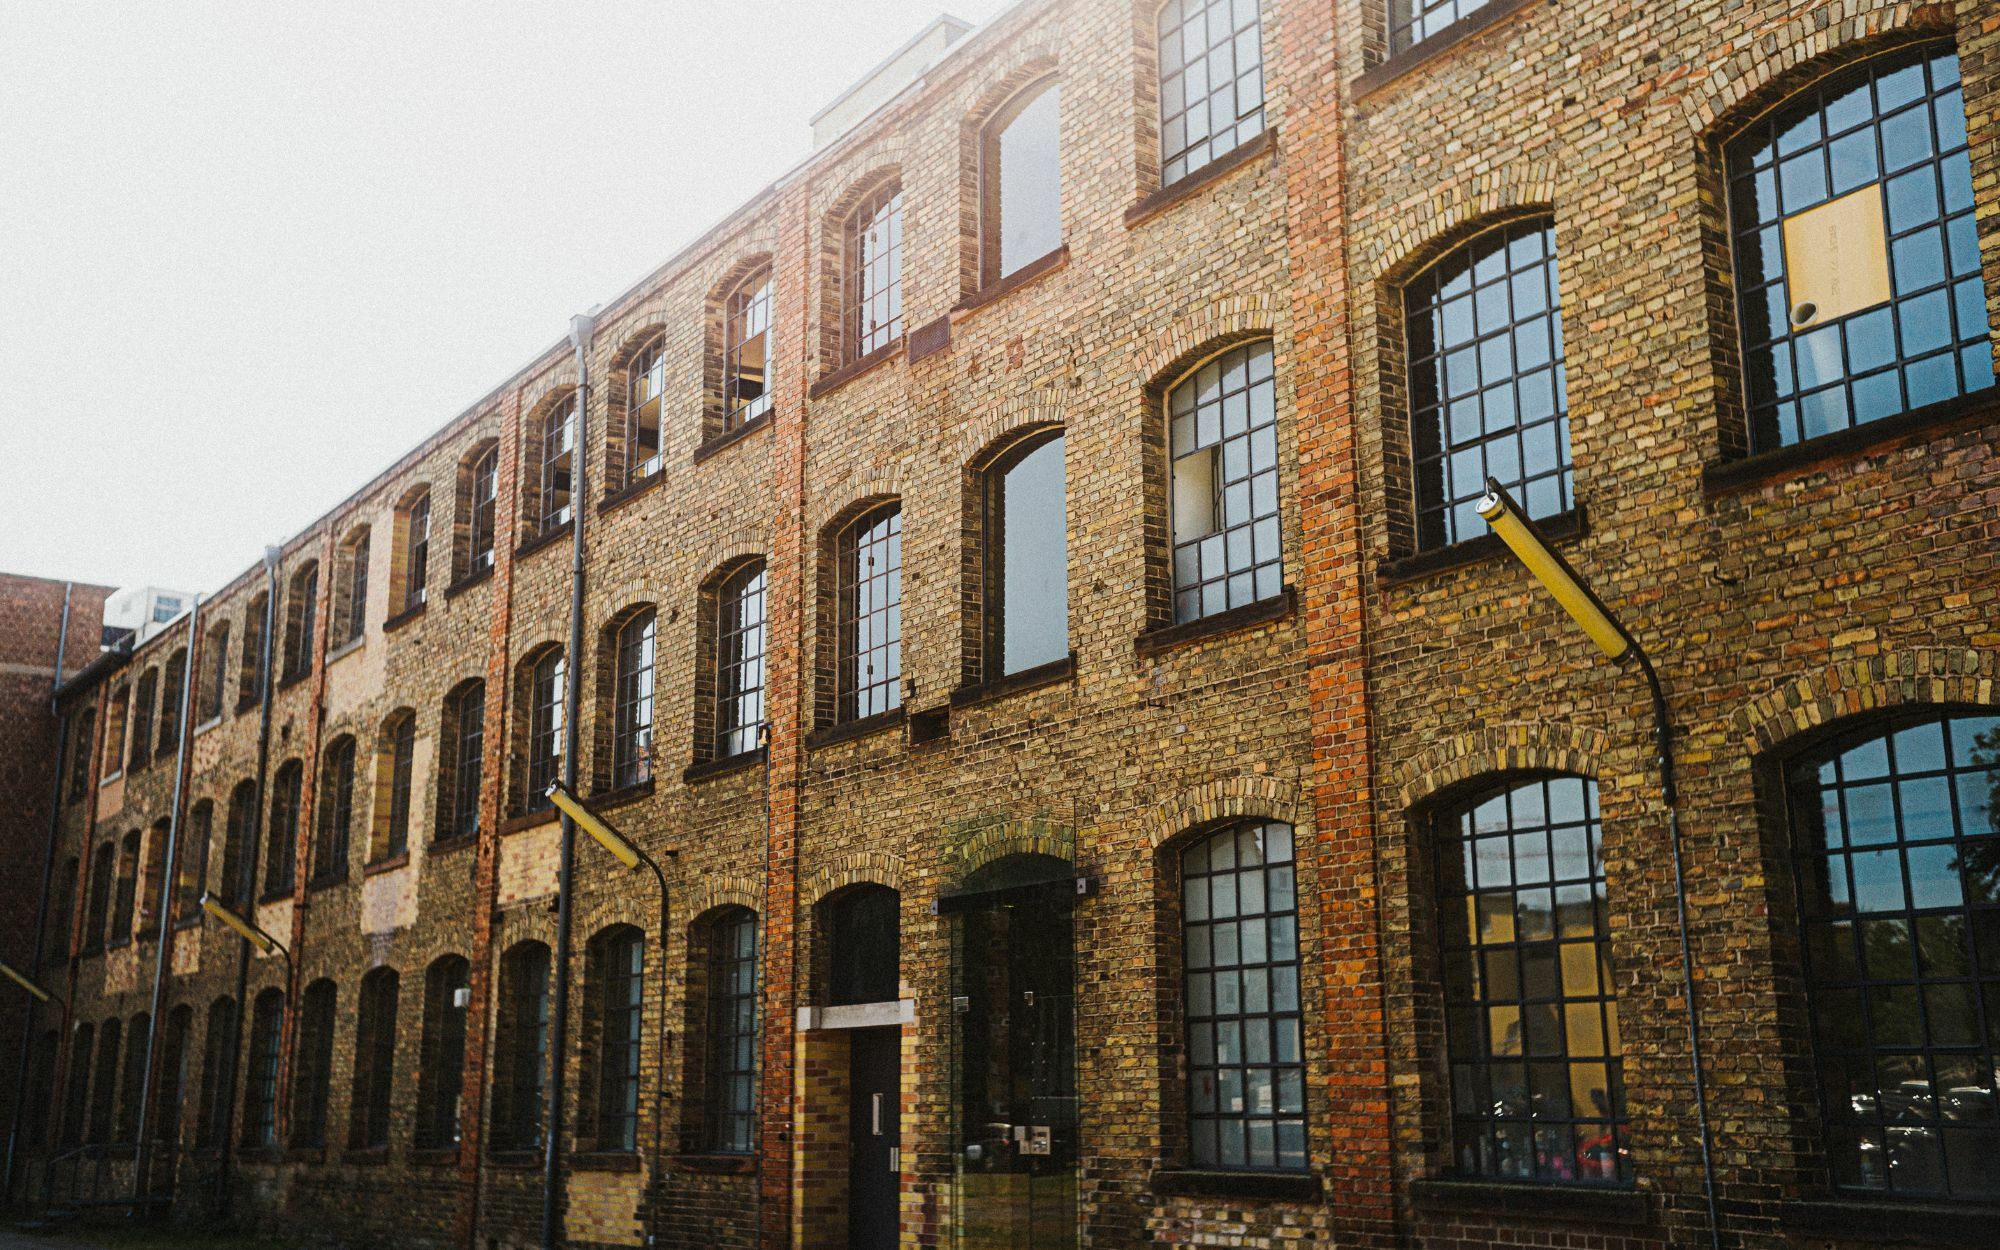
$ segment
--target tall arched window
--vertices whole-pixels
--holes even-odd
[[[269,593],[261,591],[253,596],[246,611],[242,650],[239,662],[237,708],[241,710],[256,704],[262,695],[262,680],[265,674],[267,640],[270,636],[271,623],[267,618],[270,613]]]
[[[327,749],[321,771],[317,834],[311,881],[316,885],[332,884],[347,877],[351,841],[356,754],[356,745],[353,736],[342,734]]]
[[[665,372],[665,335],[660,333],[634,356],[626,372],[627,384],[626,477],[627,483],[635,483],[660,471],[662,463]]]
[[[99,779],[103,781],[122,774],[124,770],[126,729],[131,710],[131,692],[129,686],[121,684],[111,694],[106,703],[107,712],[100,756]]]
[[[414,1140],[417,1149],[450,1149],[460,1144],[461,1106],[469,997],[469,964],[462,956],[448,955],[435,960],[426,972],[423,1028],[418,1077],[418,1109]]]
[[[723,432],[727,432],[765,415],[770,408],[769,373],[771,310],[770,271],[766,267],[744,279],[726,296],[724,312]]]
[[[1932,713],[1871,724],[1843,734],[1790,765],[1786,772],[1816,1060],[1832,1175],[1841,1188],[1988,1202],[2000,1196],[2000,1123],[1995,1123],[2000,1024],[2000,715]]]
[[[426,605],[432,520],[431,492],[426,488],[407,501],[402,510],[403,553],[399,612],[408,613]]]
[[[867,512],[848,525],[838,538],[838,701],[837,718],[843,723],[900,708],[901,640],[902,523],[899,504],[891,503]]]
[[[653,778],[653,706],[656,651],[656,614],[650,607],[635,614],[617,633],[613,741],[613,788],[621,788],[640,784]]]
[[[143,1098],[143,1087],[149,1042],[146,1037],[150,1026],[150,1015],[142,1012],[132,1017],[126,1029],[127,1045],[118,1090],[118,1108],[111,1140],[122,1145],[137,1142],[139,1112]]]
[[[95,1038],[95,1027],[88,1023],[78,1024],[72,1036],[70,1059],[65,1074],[65,1084],[60,1143],[67,1149],[84,1144],[88,1126],[88,1076]]]
[[[1455,1167],[1464,1175],[1535,1181],[1621,1183],[1631,1180],[1618,1008],[1612,984],[1606,888],[1595,782],[1580,777],[1515,777],[1490,784],[1440,812],[1436,820],[1439,928],[1451,1079]]]
[[[567,680],[563,650],[551,645],[525,664],[526,721],[522,779],[521,810],[529,814],[552,807],[545,791],[562,774],[566,688]]]
[[[534,518],[537,533],[548,533],[568,523],[572,515],[572,477],[575,454],[576,396],[572,393],[550,406],[540,425],[538,444],[539,481],[538,510]]]
[[[981,269],[983,282],[993,283],[1058,250],[1062,240],[1059,144],[1060,84],[1052,77],[1028,88],[1009,101],[988,124],[982,140]]]
[[[380,863],[405,854],[408,849],[412,806],[416,741],[416,719],[413,710],[405,708],[392,713],[380,732],[377,751],[375,826],[369,849],[371,863]]]
[[[200,917],[199,899],[207,887],[214,818],[214,802],[204,798],[194,804],[189,813],[177,861],[173,908],[173,918],[178,923],[191,923]]]
[[[274,777],[269,823],[269,834],[265,857],[266,869],[263,890],[266,897],[289,896],[293,890],[301,808],[302,766],[299,760],[284,761]]]
[[[379,1149],[389,1145],[400,977],[393,968],[379,967],[364,975],[360,987],[353,1066],[353,1084],[349,1122],[349,1149]]]
[[[111,898],[116,874],[117,844],[108,840],[101,843],[92,857],[82,947],[85,953],[101,950],[109,927]]]
[[[1494,227],[1457,248],[1408,283],[1404,291],[1408,383],[1418,542],[1425,549],[1450,545],[1488,532],[1475,510],[1490,475],[1517,496],[1530,517],[1545,518],[1573,508],[1569,428],[1553,222],[1540,218]]]
[[[845,296],[847,360],[856,360],[895,342],[903,333],[901,268],[902,264],[903,198],[899,182],[890,181],[868,195],[847,219]]]
[[[193,1007],[182,1003],[171,1010],[161,1036],[161,1056],[156,1078],[152,1116],[153,1139],[177,1147],[180,1142],[182,1110],[190,1092],[191,1035],[193,1026]]]
[[[50,926],[47,933],[47,951],[44,962],[56,962],[68,958],[72,952],[75,905],[81,870],[81,862],[78,856],[70,856],[64,861],[56,879],[57,888],[51,900]]]
[[[332,645],[339,646],[360,639],[365,631],[369,576],[370,542],[371,530],[363,526],[343,541],[340,549],[337,570],[339,581],[335,599],[337,610],[332,621]]]
[[[157,933],[162,921],[162,910],[166,893],[166,862],[171,826],[170,819],[164,817],[155,822],[145,837],[138,895],[137,920],[141,936]]]
[[[218,1147],[227,1139],[237,1043],[235,1000],[225,996],[213,1000],[205,1013],[202,1068],[195,1139],[196,1147],[204,1149]]]
[[[230,626],[226,620],[216,622],[207,631],[201,649],[202,660],[199,696],[197,702],[197,717],[203,723],[219,719],[223,712],[226,696],[229,654]]]
[[[1278,823],[1241,822],[1198,838],[1180,856],[1190,1159],[1197,1167],[1304,1170],[1307,1166],[1298,933],[1292,828]]]
[[[493,568],[496,528],[498,446],[492,446],[478,454],[465,472],[464,498],[467,554],[460,577],[470,577]]]
[[[115,1017],[105,1021],[100,1029],[94,1067],[90,1080],[91,1092],[90,1096],[87,1140],[92,1143],[107,1143],[112,1141],[116,1101],[119,1090],[118,1075],[122,1036],[122,1021]]]
[[[440,752],[439,811],[437,837],[442,840],[471,837],[478,831],[483,764],[484,720],[484,682],[475,679],[462,683],[446,700],[442,719],[444,744]]]
[[[286,680],[295,680],[309,673],[312,668],[317,614],[318,569],[316,561],[309,561],[296,572],[291,581],[286,620],[284,676]]]
[[[253,887],[245,878],[249,867],[247,855],[252,846],[258,813],[255,782],[246,780],[239,783],[232,793],[228,810],[220,877],[215,884],[219,898],[234,909],[240,910],[248,906]]]
[[[136,912],[142,849],[142,836],[139,830],[131,830],[122,839],[118,863],[115,898],[108,944],[115,946],[124,944],[132,938]]]
[[[187,650],[179,647],[169,657],[163,668],[162,689],[159,707],[156,754],[164,757],[172,754],[179,746],[187,671]]]
[[[91,777],[90,764],[95,746],[96,708],[86,707],[77,713],[72,730],[68,793],[69,802],[79,801],[88,793]]]
[[[267,1148],[277,1146],[278,1077],[284,1013],[284,992],[275,988],[267,988],[259,994],[253,1004],[245,1095],[243,1138],[246,1146]],[[227,1092],[223,1092],[218,1101],[224,1105],[220,1113],[226,1115]]]
[[[543,1083],[549,1036],[548,982],[551,956],[545,944],[529,941],[513,946],[502,958],[495,1049],[492,1148],[498,1151],[531,1151],[541,1144],[543,1119]]]
[[[1165,0],[1157,18],[1162,186],[1170,185],[1262,134],[1265,126],[1259,0]]]
[[[140,676],[132,706],[129,733],[129,752],[128,767],[135,771],[148,763],[151,757],[151,735],[154,723],[158,673],[157,669],[149,669]]]
[[[337,992],[333,980],[321,978],[308,986],[303,993],[292,1073],[290,1143],[295,1148],[317,1148],[325,1146],[330,1095]]]
[[[714,758],[723,759],[755,750],[764,716],[765,567],[761,559],[747,564],[724,581],[718,591],[715,661]]]
[[[734,908],[719,916],[707,926],[708,951],[705,1012],[706,1148],[721,1153],[750,1153],[755,1137],[757,916],[746,909]]]
[[[1069,650],[1065,461],[1062,430],[1021,440],[992,462],[983,473],[983,540],[978,552],[983,562],[983,678],[991,680],[1064,659]]]
[[[1731,221],[1752,451],[1767,451],[1993,386],[1992,351],[1974,213],[1973,177],[1957,56],[1950,46],[1935,44],[1888,54],[1828,76],[1755,123],[1727,146]]]
[[[598,935],[590,944],[590,973],[596,1047],[594,1061],[596,1080],[585,1085],[591,1092],[596,1150],[611,1152],[636,1150],[643,1027],[644,975],[644,937],[635,927],[621,926]]]
[[[1187,622],[1278,596],[1282,589],[1275,384],[1271,341],[1261,340],[1227,350],[1207,361],[1170,390],[1167,399],[1171,477],[1172,578],[1175,622]]]

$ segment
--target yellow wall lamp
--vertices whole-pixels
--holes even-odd
[[[255,923],[233,909],[210,893],[204,892],[200,899],[202,909],[239,935],[246,942],[261,953],[268,955],[274,952],[283,956],[287,966],[287,984],[294,982],[296,978],[291,954],[288,949]]]
[[[32,978],[5,962],[0,962],[0,976],[14,983],[40,1003],[52,1003],[62,1006],[67,1010],[68,1004],[49,991]]]
[[[1670,711],[1659,676],[1643,648],[1569,563],[1547,543],[1506,490],[1489,476],[1486,495],[1475,505],[1477,513],[1607,658],[1620,665],[1635,664],[1645,678],[1651,698],[1661,798],[1666,807],[1676,895],[1687,1024],[1694,1081],[1710,1245],[1720,1248],[1720,1235],[1713,1161],[1713,1143],[1708,1114],[1690,940]]]

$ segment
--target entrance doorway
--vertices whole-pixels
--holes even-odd
[[[1077,1245],[1077,1108],[1074,1053],[1074,869],[1064,861],[1020,854],[981,870],[959,894],[940,900],[939,911],[953,917],[952,1058],[955,1165],[958,1217],[954,1244],[962,1250],[1070,1250]]]
[[[850,1031],[850,1066],[849,1250],[887,1250],[897,1244],[900,1159],[899,1085],[900,1077],[900,1029],[873,1028]]]

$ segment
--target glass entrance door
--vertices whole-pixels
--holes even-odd
[[[953,898],[949,910],[954,913],[952,1017],[957,1204],[955,1245],[961,1250],[1068,1250],[1077,1244],[1077,1126],[1074,1051],[1074,877]]]

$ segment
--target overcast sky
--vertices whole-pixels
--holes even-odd
[[[333,3],[0,0],[0,465],[0,571],[209,591],[256,561],[264,544],[295,533],[565,333],[568,316],[619,293],[809,152],[808,118],[943,10],[983,23],[1009,0],[543,0],[343,0]]]

